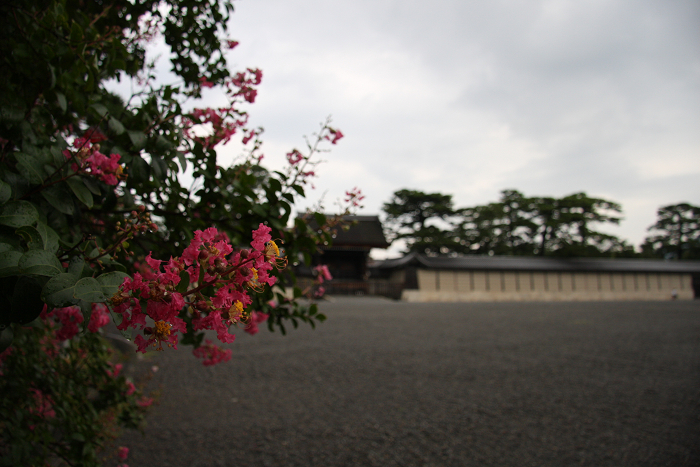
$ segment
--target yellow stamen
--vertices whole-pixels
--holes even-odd
[[[155,321],[155,328],[153,331],[153,335],[156,339],[158,343],[158,350],[163,351],[162,345],[162,341],[167,340],[171,332],[170,329],[172,326],[171,324],[164,321]],[[154,347],[156,344],[154,341]]]

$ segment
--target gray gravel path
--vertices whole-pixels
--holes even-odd
[[[681,302],[409,304],[381,299],[336,297],[334,302],[321,304],[329,320],[314,331],[307,327],[290,331],[286,337],[263,330],[255,338],[242,333],[232,345],[233,359],[229,363],[207,368],[194,359],[187,349],[148,355],[131,368],[137,372],[156,364],[160,368],[147,387],[161,390],[160,400],[149,416],[145,436],[129,431],[117,443],[130,446],[129,466],[495,466],[700,466],[700,301]]]

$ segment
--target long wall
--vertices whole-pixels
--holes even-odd
[[[675,290],[678,299],[694,299],[691,274],[669,273],[595,273],[504,271],[463,271],[418,269],[417,273],[418,283],[418,290],[403,290],[402,299],[409,301],[447,302],[464,301],[583,301],[606,300],[670,300]]]

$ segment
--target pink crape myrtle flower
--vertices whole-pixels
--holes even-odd
[[[100,303],[92,303],[92,311],[90,319],[88,326],[88,330],[92,332],[97,332],[102,327],[108,324],[110,320],[109,314],[107,308],[104,304]]]
[[[126,460],[128,456],[129,452],[129,448],[128,447],[120,446],[118,449],[118,456],[120,460]]]
[[[203,359],[202,364],[205,366],[210,366],[231,360],[232,350],[228,349],[224,350],[217,346],[210,340],[206,338],[205,344],[193,350],[193,355],[198,358]]]
[[[201,77],[199,78],[200,86],[201,86],[205,88],[211,88],[215,85],[213,83],[208,81],[206,78],[207,77]]]
[[[333,144],[336,144],[340,139],[344,137],[344,134],[339,130],[328,127],[328,130],[329,134],[325,135],[324,138],[325,139],[329,141]]]
[[[328,265],[319,265],[314,268],[315,273],[316,273],[317,278],[316,276],[316,281],[320,284],[321,284],[326,280],[330,280],[333,278],[332,277],[327,266]]]
[[[60,322],[62,327],[56,332],[55,336],[57,341],[63,341],[71,339],[80,332],[78,325],[84,321],[83,315],[79,308],[75,306],[54,309],[50,312],[47,311],[47,307],[45,305],[40,317],[46,321],[50,319]]]
[[[294,166],[295,165],[299,163],[305,157],[296,149],[295,149],[290,152],[286,154],[287,159],[290,165]]]
[[[99,152],[99,144],[92,145],[91,143],[106,140],[106,137],[96,130],[92,133],[86,132],[87,137],[76,138],[72,144],[75,150],[75,154],[69,150],[64,150],[63,153],[66,158],[75,160],[71,167],[75,172],[84,171],[97,178],[109,185],[113,186],[117,185],[119,181],[126,178],[123,172],[123,167],[118,163],[121,157],[118,153],[107,156]]]
[[[121,331],[130,328],[143,330],[143,334],[137,335],[134,340],[138,352],[146,352],[151,345],[163,351],[163,344],[176,348],[179,341],[179,335],[187,333],[187,325],[180,315],[183,311],[191,316],[191,329],[195,331],[215,330],[219,341],[226,343],[234,342],[236,335],[229,332],[231,325],[245,323],[250,334],[257,332],[257,325],[267,319],[267,315],[259,312],[246,313],[245,309],[253,302],[249,291],[262,292],[265,283],[271,286],[276,283],[276,277],[270,273],[273,268],[281,269],[286,266],[287,260],[271,237],[271,228],[261,223],[252,233],[251,249],[234,251],[228,236],[212,227],[194,232],[194,237],[184,250],[181,257],[172,257],[167,262],[153,258],[150,252],[133,276],[125,278],[120,288],[111,298],[112,310],[121,316],[122,320],[117,326]],[[208,344],[195,353],[205,360],[207,365],[230,359],[229,351],[223,351]],[[182,272],[187,272],[190,279],[187,287],[178,289]],[[153,325],[147,325],[147,319],[153,321]]]
[[[246,327],[244,331],[252,335],[259,333],[258,325],[268,320],[269,315],[261,312],[255,311],[250,312],[250,320]]]

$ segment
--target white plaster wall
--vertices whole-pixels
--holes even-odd
[[[558,272],[468,271],[417,270],[419,290],[404,290],[402,298],[407,301],[428,302],[514,301],[584,301],[607,300],[671,300],[674,288],[679,299],[688,300],[693,299],[692,280],[690,274],[625,273],[578,273]]]

